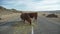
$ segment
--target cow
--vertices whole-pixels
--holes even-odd
[[[30,23],[31,26],[31,20],[28,14],[27,13],[23,13],[21,14],[21,18],[25,23],[25,20]]]
[[[27,13],[30,17],[31,18],[35,18],[33,19],[37,20],[37,12],[33,12],[35,13]]]
[[[21,18],[25,23],[25,20],[29,22],[31,26],[31,20],[32,22],[31,18],[35,18],[33,19],[37,20],[37,12],[33,12],[35,13],[23,13],[21,14]]]

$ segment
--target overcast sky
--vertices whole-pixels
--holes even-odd
[[[7,8],[14,8],[18,10],[24,10],[27,11],[25,10],[32,11],[39,11],[52,10],[60,10],[60,0],[0,0],[0,5]]]

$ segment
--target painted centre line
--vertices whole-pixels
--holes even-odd
[[[32,29],[31,34],[34,34],[33,27],[32,25]]]

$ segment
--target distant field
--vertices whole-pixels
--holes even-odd
[[[55,21],[60,22],[60,14],[56,13],[56,16],[57,14],[58,18],[49,18],[47,19],[51,20]],[[47,13],[41,12],[37,14],[39,15],[37,16],[47,18],[46,16],[51,13]],[[45,16],[42,15],[45,14]]]

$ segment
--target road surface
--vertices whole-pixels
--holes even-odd
[[[38,29],[34,30],[34,34],[60,34],[60,24],[58,24],[58,22],[55,21],[54,20],[50,20],[47,18],[46,17],[38,17],[38,22],[37,23],[38,23]],[[59,23],[60,23],[60,22]]]

